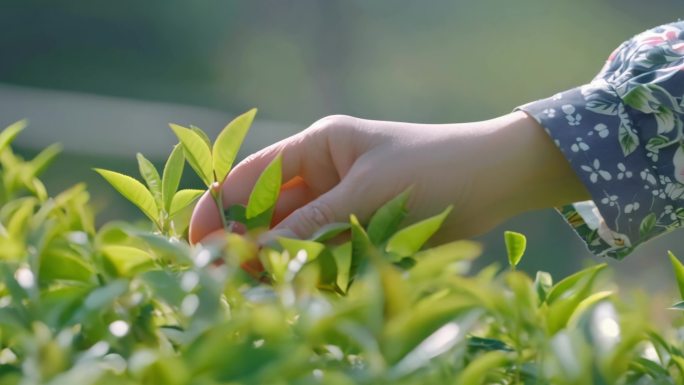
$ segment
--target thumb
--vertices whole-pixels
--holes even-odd
[[[289,230],[301,239],[309,238],[316,230],[325,225],[336,222],[347,221],[350,213],[354,212],[357,208],[353,206],[353,201],[351,191],[343,181],[332,189],[305,205],[301,207],[293,212],[274,227],[274,230]]]

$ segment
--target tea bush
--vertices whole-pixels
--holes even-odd
[[[309,239],[262,239],[280,189],[280,158],[276,158],[257,183],[247,205],[228,209],[223,222],[241,221],[248,230],[242,235],[229,232],[205,244],[189,245],[185,240],[189,209],[201,190],[177,190],[186,160],[220,203],[220,189],[210,188],[226,176],[255,114],[252,110],[229,124],[213,145],[200,129],[171,125],[180,142],[172,151],[161,175],[143,155],[137,156],[144,184],[131,177],[107,170],[96,170],[152,221],[147,228],[116,221],[96,230],[86,188],[81,184],[50,198],[38,177],[60,149],[52,146],[31,160],[21,159],[9,146],[25,124],[18,122],[0,133],[0,384],[453,384],[684,384],[683,336],[675,324],[670,330],[655,330],[642,307],[619,300],[615,286],[601,277],[607,266],[597,264],[555,283],[548,273],[540,272],[533,278],[514,269],[525,251],[525,236],[507,231],[505,235],[510,269],[492,265],[471,273],[470,264],[482,251],[477,243],[461,240],[429,248],[424,247],[451,209],[414,224],[403,225],[409,190],[380,208],[364,227],[353,215],[348,222],[326,226]],[[671,255],[679,286],[684,296],[684,267]],[[341,233],[349,233],[348,241],[338,241]]]

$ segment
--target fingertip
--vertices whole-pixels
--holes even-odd
[[[219,211],[213,198],[208,190],[200,199],[195,207],[191,217],[189,229],[189,240],[191,244],[199,242],[205,237],[218,229],[221,229],[222,225]]]

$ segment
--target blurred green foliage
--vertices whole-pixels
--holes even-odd
[[[186,384],[197,385],[222,384],[524,384],[528,385],[655,384],[684,384],[684,341],[678,332],[683,320],[679,314],[669,329],[656,326],[643,301],[620,301],[618,287],[603,278],[604,264],[591,266],[556,283],[548,273],[538,272],[534,280],[524,273],[492,265],[470,273],[471,264],[482,250],[476,242],[458,241],[425,249],[425,241],[436,231],[447,212],[404,227],[406,193],[385,204],[363,228],[352,215],[349,224],[330,226],[307,240],[280,238],[260,243],[258,228],[243,235],[231,233],[205,244],[189,245],[185,240],[152,232],[153,225],[133,226],[124,222],[112,222],[96,230],[87,192],[80,184],[53,197],[46,196],[37,177],[54,155],[23,161],[5,144],[1,150],[0,275],[0,384]],[[508,234],[512,268],[523,253],[524,235]],[[0,134],[0,143],[8,144],[22,128],[21,122]],[[326,243],[329,238],[351,227],[351,239],[341,244]],[[671,255],[679,286],[683,288],[681,263]],[[674,305],[674,312],[684,308],[681,303]]]

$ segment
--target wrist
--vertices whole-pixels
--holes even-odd
[[[590,199],[590,195],[560,150],[538,122],[522,111],[517,111],[489,122],[495,126],[488,138],[492,155],[496,160],[490,164],[497,170],[493,173],[497,175],[497,187],[501,193],[499,197],[504,211],[510,216],[531,210],[559,206],[574,202]]]

